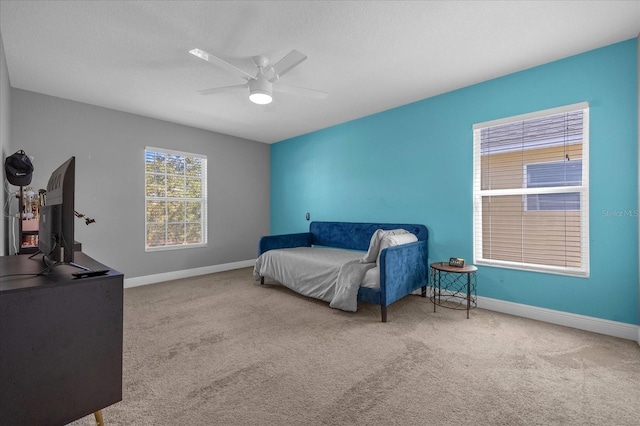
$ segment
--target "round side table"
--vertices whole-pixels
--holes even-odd
[[[450,266],[448,262],[435,262],[430,265],[431,273],[431,292],[430,299],[434,305],[434,312],[436,312],[436,305],[451,309],[467,310],[467,318],[469,318],[469,311],[477,306],[476,287],[476,275],[477,267],[473,265],[467,265],[460,267]]]

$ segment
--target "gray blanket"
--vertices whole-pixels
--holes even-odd
[[[350,311],[357,311],[357,292],[367,270],[376,267],[375,263],[360,264],[359,260],[366,254],[362,251],[345,250],[320,247],[299,247],[285,249],[269,250],[257,258],[254,270],[254,278],[258,280],[262,277],[268,277],[303,295],[330,302],[330,306],[339,309]]]
[[[357,311],[357,296],[358,290],[368,269],[376,268],[376,263],[362,263],[358,260],[354,260],[342,265],[337,278],[336,291],[334,296],[330,303],[330,307],[353,312]]]

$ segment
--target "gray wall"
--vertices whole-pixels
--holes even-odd
[[[0,34],[0,157],[2,160],[2,165],[4,168],[4,160],[10,151],[9,147],[10,131],[9,125],[10,117],[10,84],[6,62],[6,59],[2,39]],[[8,254],[8,239],[4,237],[10,220],[4,214],[9,212],[4,209],[6,197],[5,188],[11,188],[6,181],[3,167],[2,176],[2,190],[0,194],[0,204],[3,214],[0,223],[0,256]],[[15,207],[17,212],[17,201]]]
[[[80,218],[75,221],[76,240],[82,243],[83,251],[105,264],[124,273],[129,278],[249,260],[256,258],[258,237],[269,233],[270,145],[239,138],[17,89],[11,89],[11,122],[12,147],[24,150],[34,157],[33,189],[45,188],[51,172],[72,155],[76,157],[76,185],[75,204],[76,210],[96,219],[96,223],[88,226]],[[164,148],[208,155],[208,247],[145,253],[144,248],[144,146]]]

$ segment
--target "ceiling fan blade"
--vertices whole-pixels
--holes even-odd
[[[273,72],[273,76],[269,78],[270,82],[276,81],[293,68],[308,58],[308,57],[295,49],[290,52],[284,57],[272,66],[273,67],[269,70]]]
[[[193,55],[204,60],[227,70],[233,73],[237,74],[241,77],[248,80],[255,78],[241,69],[215,56],[200,49],[195,48],[188,52]]]
[[[305,97],[322,100],[327,98],[328,93],[312,89],[295,86],[276,83],[274,86],[274,90],[276,90],[294,95],[304,96]]]
[[[220,87],[201,90],[196,91],[201,95],[209,95],[222,92],[239,89],[244,88],[246,89],[248,87],[246,83],[241,85],[236,85]]]

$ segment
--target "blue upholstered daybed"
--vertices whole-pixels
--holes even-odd
[[[259,244],[259,254],[254,271],[254,278],[264,284],[265,277],[280,283],[301,294],[331,302],[330,306],[340,309],[354,311],[358,301],[381,305],[382,323],[387,321],[387,306],[418,289],[422,289],[421,295],[425,298],[428,281],[428,231],[424,225],[413,224],[331,222],[316,222],[310,222],[309,232],[261,237]]]

